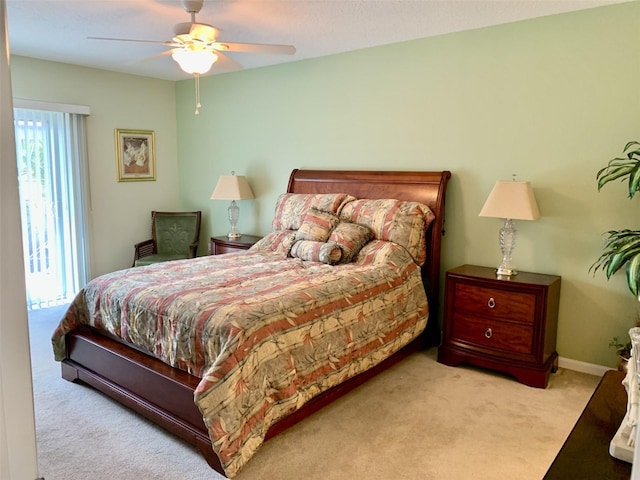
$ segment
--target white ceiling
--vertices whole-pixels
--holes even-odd
[[[293,56],[238,53],[226,54],[247,68],[251,68],[316,57],[391,43],[623,2],[627,0],[205,0],[197,21],[214,25],[221,30],[219,41],[286,44],[294,45],[297,51]],[[171,39],[174,24],[191,20],[178,0],[6,0],[10,50],[13,54],[170,80],[190,78],[166,55],[159,55],[168,48],[161,44],[92,40],[85,37],[92,36],[165,41]],[[210,74],[223,73],[230,70],[221,60],[213,68]]]

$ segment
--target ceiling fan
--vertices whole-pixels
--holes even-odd
[[[208,72],[220,57],[224,58],[225,63],[239,69],[241,65],[228,57],[222,52],[233,52],[293,55],[296,50],[294,46],[288,45],[224,42],[218,41],[219,29],[211,25],[197,22],[196,15],[202,8],[204,0],[182,0],[182,6],[191,17],[191,21],[177,24],[173,28],[174,37],[169,41],[161,41],[100,37],[86,37],[89,39],[163,44],[171,49],[164,54],[170,54],[184,72],[196,76],[196,114],[198,114],[200,106],[199,97],[199,76]]]

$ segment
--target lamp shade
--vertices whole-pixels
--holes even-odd
[[[533,191],[529,182],[519,181],[497,181],[478,216],[508,219],[529,220],[537,220],[540,216],[538,206]]]
[[[179,65],[182,70],[190,74],[204,74],[208,72],[219,57],[210,50],[195,48],[176,48],[172,50],[172,57]]]
[[[238,200],[253,199],[254,197],[253,193],[249,184],[244,176],[228,175],[219,177],[219,179],[215,188],[210,198],[216,200]]]

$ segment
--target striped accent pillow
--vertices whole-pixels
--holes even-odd
[[[279,255],[288,256],[292,246],[295,241],[295,236],[296,232],[292,230],[284,230],[282,231],[270,232],[252,246],[249,250],[272,253]]]
[[[340,214],[341,219],[369,227],[373,233],[375,239],[394,242],[404,247],[410,254],[418,265],[423,265],[426,259],[426,230],[435,217],[429,207],[418,202],[403,201],[392,199],[359,199],[348,203],[343,208]]]
[[[373,232],[367,227],[359,224],[347,222],[340,222],[337,226],[331,233],[327,242],[333,242],[337,244],[342,251],[342,257],[339,263],[349,263],[356,257],[363,246],[373,238]]]
[[[302,194],[286,193],[280,195],[276,203],[274,218],[272,222],[272,231],[289,230],[296,230],[300,228],[305,215],[309,209],[313,207],[325,211],[337,214],[340,212],[344,204],[356,198],[346,193],[326,194]]]
[[[307,212],[301,225],[296,234],[296,240],[307,240],[321,242],[325,242],[334,228],[337,226],[340,221],[338,217],[334,214],[311,207]]]

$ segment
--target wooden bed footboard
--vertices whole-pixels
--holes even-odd
[[[81,328],[66,335],[67,356],[62,362],[62,377],[69,381],[86,383],[181,438],[201,452],[211,467],[224,475],[221,464],[213,449],[199,409],[194,402],[193,392],[201,379],[178,370],[151,356],[88,328]],[[429,320],[425,332],[412,342],[376,366],[317,396],[297,411],[279,421],[268,430],[266,438],[270,438],[320,409],[417,350],[441,343],[438,313],[439,295],[441,238],[444,232],[445,192],[451,173],[447,171],[429,172],[335,171],[325,170],[294,170],[290,177],[287,191],[291,193],[349,193],[359,198],[395,198],[400,200],[417,201],[428,205],[435,214],[435,220],[427,231],[427,260],[422,269],[422,276],[429,303]]]
[[[193,392],[200,379],[187,373],[173,368],[159,360],[87,328],[83,328],[66,335],[67,357],[62,362],[62,378],[72,382],[81,382],[89,385],[182,439],[197,449],[213,469],[224,475],[224,470],[213,448],[201,415],[193,399]],[[265,440],[272,438],[398,362],[410,354],[424,348],[424,337],[420,336],[395,354],[374,367],[328,390],[306,403],[303,407],[277,422],[267,432]]]
[[[211,467],[224,474],[220,461],[214,452],[200,412],[193,400],[193,393],[200,379],[185,372],[173,368],[157,359],[86,328],[82,328],[66,335],[67,356],[62,362],[62,377],[69,381],[86,383],[181,438],[198,449],[203,455]]]

